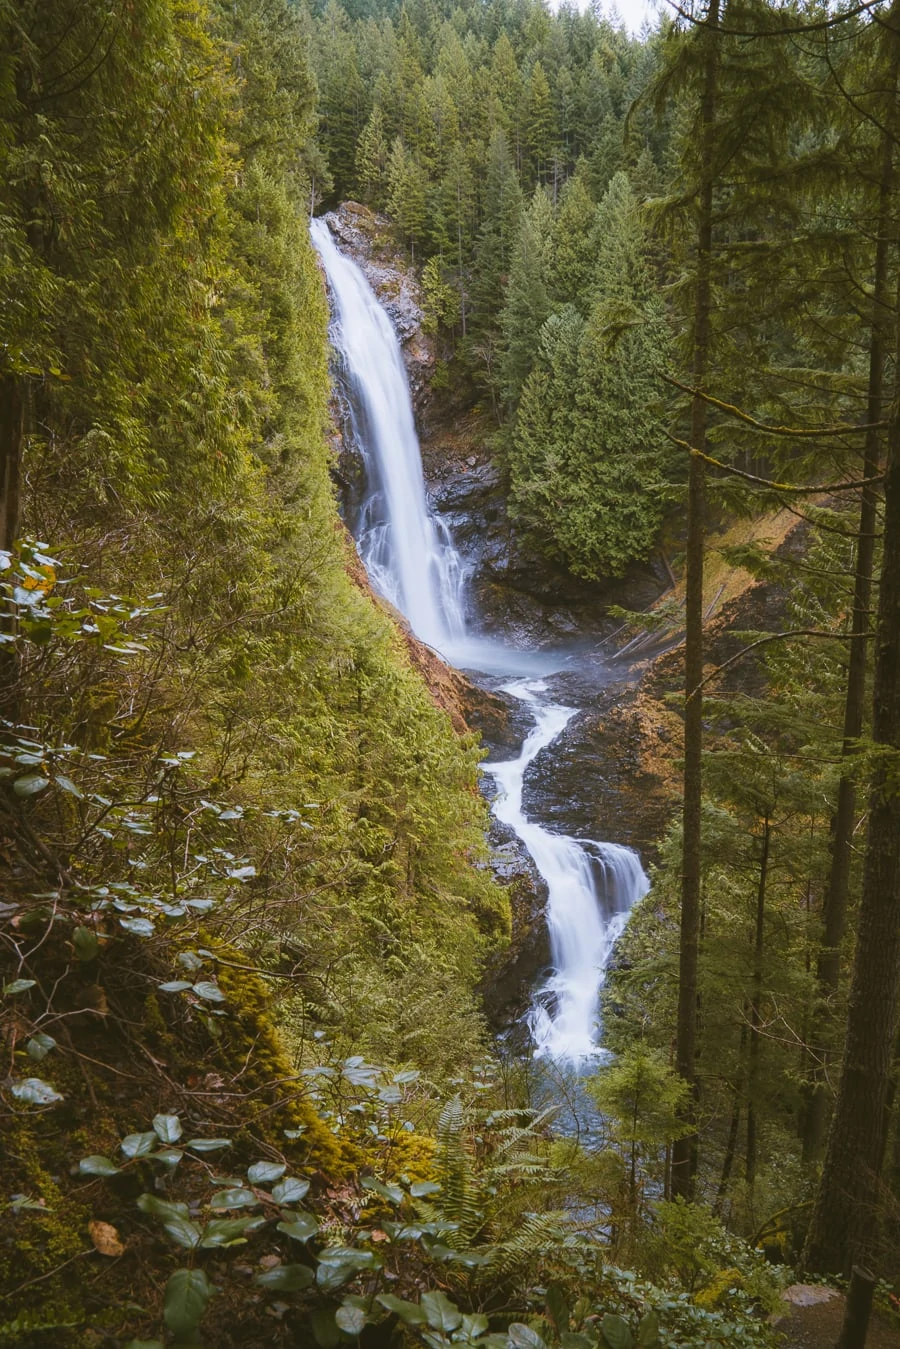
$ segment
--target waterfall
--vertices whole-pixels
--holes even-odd
[[[526,818],[522,806],[525,771],[540,752],[557,738],[576,711],[541,699],[546,689],[544,682],[515,680],[502,688],[529,706],[536,722],[517,759],[484,765],[501,789],[493,808],[495,815],[522,839],[548,887],[547,916],[554,972],[535,998],[529,1019],[536,1054],[576,1062],[596,1052],[596,1006],[605,968],[633,904],[647,892],[649,884],[635,851],[615,844],[582,840],[550,832]]]
[[[547,698],[547,683],[533,676],[559,669],[563,658],[517,651],[489,638],[472,636],[466,628],[465,568],[446,528],[428,510],[418,439],[399,343],[389,318],[357,265],[337,248],[324,218],[311,223],[311,237],[322,261],[333,296],[332,341],[341,359],[357,440],[366,464],[368,491],[357,526],[357,546],[374,586],[406,616],[414,632],[455,664],[482,672],[521,676],[500,687],[526,705],[535,723],[517,759],[484,765],[500,789],[492,810],[523,842],[548,887],[547,915],[554,971],[536,996],[529,1018],[536,1055],[577,1063],[597,1053],[597,1000],[607,962],[633,903],[647,891],[648,883],[636,852],[615,844],[573,838],[546,830],[523,813],[525,771],[538,755],[560,735],[576,712]]]
[[[388,316],[357,265],[338,250],[324,218],[311,221],[312,239],[325,268],[334,298],[333,341],[343,360],[357,441],[365,460],[369,491],[358,526],[357,543],[360,556],[375,587],[407,617],[416,636],[443,651],[465,635],[464,600],[465,570],[445,527],[428,512],[419,445],[399,342]]]

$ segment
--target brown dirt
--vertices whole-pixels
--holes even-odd
[[[840,1296],[826,1303],[810,1306],[792,1306],[788,1315],[776,1322],[776,1328],[783,1334],[782,1349],[833,1349],[837,1342],[844,1315],[845,1299]],[[866,1349],[900,1349],[900,1331],[893,1327],[877,1313],[873,1313],[866,1341]]]

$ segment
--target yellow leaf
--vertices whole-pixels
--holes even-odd
[[[89,1222],[89,1232],[95,1248],[102,1256],[117,1257],[124,1254],[125,1248],[115,1227],[108,1223],[96,1220]]]

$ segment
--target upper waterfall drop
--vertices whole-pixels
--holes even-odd
[[[311,238],[325,269],[334,299],[333,341],[342,358],[353,393],[353,411],[360,447],[365,457],[370,486],[357,540],[359,551],[373,584],[406,616],[416,636],[437,649],[446,651],[465,638],[465,569],[445,527],[428,511],[419,445],[401,350],[394,328],[359,267],[338,249],[324,218],[311,220]]]

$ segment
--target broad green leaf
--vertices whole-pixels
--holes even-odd
[[[112,1161],[102,1155],[92,1155],[79,1160],[79,1173],[84,1175],[105,1176],[111,1176],[119,1174],[120,1170]]]
[[[512,1323],[509,1327],[507,1332],[510,1349],[547,1349],[545,1342],[539,1334],[523,1323]]]
[[[462,1321],[461,1331],[468,1339],[475,1339],[487,1332],[489,1328],[489,1321],[486,1315],[480,1314],[464,1314]]]
[[[43,1032],[36,1032],[34,1036],[29,1039],[26,1045],[26,1049],[30,1057],[38,1061],[42,1060],[57,1044],[56,1040],[51,1036]]]
[[[341,1334],[334,1320],[334,1316],[330,1308],[324,1307],[318,1307],[310,1313],[309,1319],[315,1341],[320,1349],[336,1349],[341,1339]]]
[[[393,1205],[400,1205],[405,1197],[402,1188],[395,1184],[385,1184],[373,1177],[364,1177],[361,1182],[362,1188],[378,1195]]]
[[[10,1090],[14,1097],[29,1104],[42,1105],[50,1105],[64,1100],[63,1096],[59,1093],[48,1083],[38,1078],[28,1078],[21,1081],[12,1083]]]
[[[375,1298],[377,1302],[387,1310],[395,1314],[405,1323],[411,1325],[425,1324],[427,1320],[426,1314],[417,1303],[405,1300],[390,1294],[382,1294]]]
[[[335,1321],[338,1327],[347,1334],[353,1336],[359,1336],[365,1327],[367,1320],[365,1312],[354,1305],[345,1303],[335,1312]]]
[[[421,1306],[425,1314],[428,1323],[433,1329],[448,1333],[458,1329],[462,1322],[462,1315],[456,1306],[440,1291],[430,1291],[423,1294],[421,1298]]]
[[[123,1139],[120,1145],[122,1153],[130,1159],[146,1156],[153,1152],[159,1144],[159,1138],[155,1131],[130,1134]]]
[[[564,1331],[560,1338],[561,1349],[596,1349],[595,1341],[583,1334],[569,1331]]]
[[[257,1225],[257,1220],[249,1218],[236,1218],[232,1219],[214,1219],[208,1223],[204,1230],[200,1245],[204,1248],[226,1247],[245,1241],[247,1231]]]
[[[219,1002],[225,1002],[225,996],[217,984],[211,981],[201,981],[192,985],[193,991],[201,998],[208,1001]]]
[[[189,981],[181,980],[174,980],[158,985],[159,991],[172,992],[180,992],[189,990],[193,987]]]
[[[603,1339],[610,1349],[634,1349],[634,1339],[627,1323],[621,1316],[614,1314],[606,1314],[601,1323],[601,1331]]]
[[[246,1207],[258,1207],[260,1202],[252,1192],[242,1187],[237,1187],[223,1190],[214,1195],[210,1203],[210,1208],[225,1210]]]
[[[168,1148],[162,1149],[153,1154],[153,1160],[164,1164],[171,1167],[177,1166],[185,1154],[180,1149]]]
[[[651,1309],[641,1318],[638,1327],[637,1343],[640,1349],[659,1349],[660,1327],[659,1317],[656,1311]]]
[[[34,795],[44,790],[49,784],[49,779],[41,775],[31,774],[16,779],[13,784],[13,790],[18,796],[27,797]]]
[[[420,1070],[412,1069],[396,1072],[393,1076],[393,1082],[399,1085],[405,1085],[416,1081],[420,1076]]]
[[[359,1251],[352,1248],[331,1248],[319,1254],[320,1261],[316,1274],[316,1283],[323,1292],[330,1292],[336,1290],[362,1270],[381,1266],[372,1253]]]
[[[299,1202],[307,1195],[311,1184],[307,1179],[287,1177],[273,1188],[272,1197],[276,1203],[285,1205]]]
[[[381,1261],[371,1252],[352,1247],[326,1247],[319,1253],[318,1260],[323,1263],[352,1263],[359,1269],[381,1268]]]
[[[184,1217],[178,1216],[172,1216],[163,1223],[165,1232],[179,1245],[190,1250],[195,1248],[200,1244],[201,1232],[198,1226]]]
[[[179,1117],[175,1115],[157,1114],[152,1121],[154,1131],[161,1142],[169,1144],[174,1144],[181,1138],[183,1130]]]
[[[189,1213],[188,1206],[181,1202],[163,1200],[155,1195],[146,1192],[141,1194],[136,1202],[139,1209],[143,1212],[164,1220],[176,1217],[187,1218]]]
[[[143,937],[148,937],[153,935],[155,930],[154,925],[150,920],[142,917],[136,918],[119,918],[120,926],[127,931]]]
[[[12,996],[26,991],[35,986],[36,981],[27,979],[17,979],[4,986],[3,990],[4,996]]]
[[[198,1327],[212,1290],[205,1274],[202,1270],[178,1269],[169,1279],[165,1288],[163,1315],[167,1326],[178,1337],[189,1337]]]
[[[314,1271],[309,1266],[298,1264],[287,1264],[278,1266],[257,1275],[254,1281],[260,1286],[275,1291],[293,1292],[302,1291],[310,1287],[315,1281]]]
[[[291,1214],[277,1225],[277,1230],[282,1231],[291,1238],[305,1243],[319,1231],[319,1225],[317,1220],[312,1214],[305,1212],[299,1212],[295,1214]]]
[[[563,1292],[558,1284],[552,1284],[547,1288],[546,1301],[547,1309],[558,1334],[568,1329],[570,1320],[570,1313],[567,1301]]]
[[[86,963],[96,958],[99,950],[99,940],[96,931],[81,925],[74,929],[72,941],[75,952],[79,960]]]
[[[411,1196],[415,1198],[425,1197],[438,1191],[442,1188],[438,1183],[426,1181],[424,1182],[416,1182],[411,1185],[410,1190]]]
[[[280,1180],[286,1170],[286,1165],[261,1161],[250,1166],[247,1171],[247,1176],[250,1183],[256,1185],[272,1183]]]
[[[214,1138],[209,1139],[203,1138],[189,1140],[185,1146],[195,1151],[202,1153],[214,1151],[231,1146],[231,1140],[226,1139]]]

